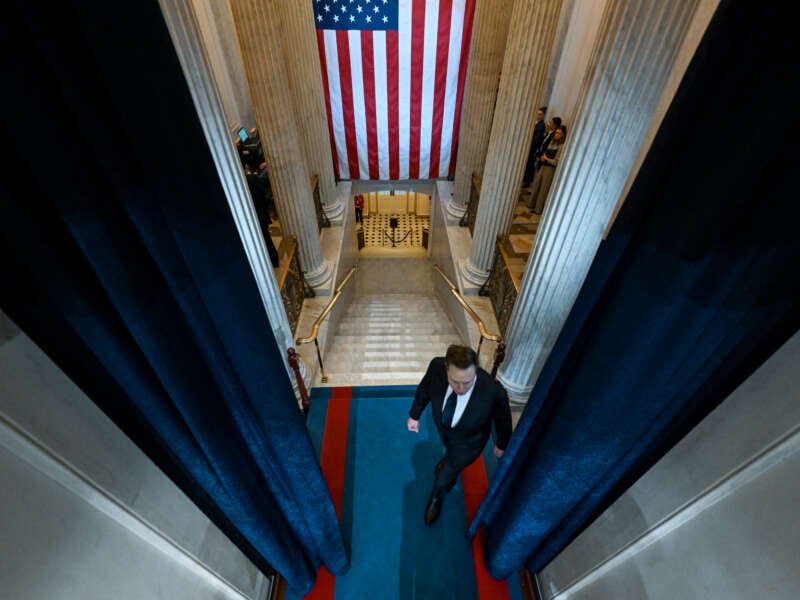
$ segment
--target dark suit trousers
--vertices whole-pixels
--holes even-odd
[[[450,491],[455,484],[461,471],[472,463],[481,453],[483,444],[449,444],[447,440],[443,440],[446,448],[446,453],[440,464],[443,466],[435,474],[433,494],[444,494]]]

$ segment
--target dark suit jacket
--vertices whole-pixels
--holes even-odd
[[[543,118],[535,123],[531,147],[534,154],[541,146],[545,136],[546,124]]]
[[[477,368],[477,379],[468,404],[457,425],[452,429],[442,427],[442,412],[445,394],[448,384],[444,357],[437,357],[431,361],[426,373],[417,388],[412,406],[409,412],[411,418],[418,420],[427,405],[431,405],[434,421],[448,453],[456,463],[469,464],[481,453],[487,442],[494,424],[496,435],[495,444],[501,449],[505,449],[512,432],[511,416],[507,393],[500,383],[495,380],[483,369]]]
[[[525,172],[523,178],[523,182],[526,184],[530,184],[534,176],[536,167],[537,153],[544,139],[546,127],[544,120],[542,119],[535,123],[533,136],[526,164]]]
[[[553,138],[553,130],[545,134],[541,144],[540,145],[535,154],[537,159],[546,151],[549,145]]]

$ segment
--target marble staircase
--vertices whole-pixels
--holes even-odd
[[[316,385],[329,386],[398,385],[419,383],[432,357],[443,355],[448,345],[464,342],[436,298],[428,295],[396,293],[361,295],[356,297],[338,324],[337,331],[324,358],[324,363],[328,381]]]

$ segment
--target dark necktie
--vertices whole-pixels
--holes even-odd
[[[457,395],[455,392],[451,392],[446,401],[442,413],[442,421],[444,426],[451,429],[454,414],[457,402]]]

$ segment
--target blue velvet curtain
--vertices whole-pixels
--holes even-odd
[[[117,424],[153,459],[264,572],[279,571],[296,589],[309,590],[321,562],[336,574],[346,571],[347,559],[334,510],[288,376],[281,363],[285,349],[278,348],[240,242],[157,2],[14,3],[4,6],[2,58],[4,91],[0,137],[6,155],[0,209],[0,249],[3,267],[2,307]]]
[[[800,321],[800,207],[796,176],[800,157],[798,147],[797,33],[785,7],[741,2],[722,2],[707,32],[613,228],[600,249],[584,285],[529,400],[497,474],[470,530],[487,529],[486,562],[492,576],[506,578],[524,565],[534,572],[542,568],[799,327]]]

